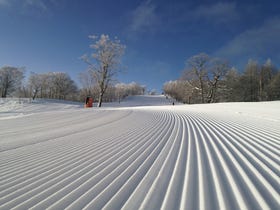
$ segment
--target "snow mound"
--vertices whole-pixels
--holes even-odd
[[[43,99],[38,99],[34,100],[34,101],[28,98],[7,98],[3,99],[4,98],[0,99],[0,120],[3,120],[13,118],[18,118],[27,116],[35,113],[42,112],[55,111],[73,109],[79,109],[83,107],[82,103],[73,102],[61,100]]]

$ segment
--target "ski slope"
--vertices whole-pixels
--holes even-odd
[[[81,104],[71,104],[51,101],[32,103],[4,102],[0,103],[0,209],[153,209],[280,209],[280,102],[244,103],[229,103],[194,105],[171,105],[171,101],[162,96],[141,96],[129,98],[120,104],[106,104],[104,108],[83,109]]]

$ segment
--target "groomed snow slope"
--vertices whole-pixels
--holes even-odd
[[[3,112],[5,102],[0,105],[0,209],[130,209],[280,209],[280,101],[276,102],[252,103],[230,103],[203,105],[176,105],[133,107],[131,102],[129,107],[115,108],[111,107],[101,108],[83,109],[81,105],[50,103],[28,104]],[[164,104],[165,97],[155,99],[162,102],[155,104]],[[132,102],[139,105],[140,101]],[[146,97],[142,100],[150,100]]]

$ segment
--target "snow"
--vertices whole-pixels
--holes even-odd
[[[228,103],[189,105],[176,104],[172,106],[173,101],[162,96],[136,96],[119,103],[104,104],[104,108],[83,108],[83,104],[48,100],[39,100],[32,102],[27,99],[8,99],[0,101],[0,209],[153,209],[280,209],[280,101],[251,103]]]

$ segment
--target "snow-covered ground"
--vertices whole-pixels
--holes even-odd
[[[280,102],[242,103],[228,103],[193,105],[171,105],[172,101],[162,96],[141,96],[128,98],[120,104],[105,104],[105,108],[83,108],[83,104],[71,103],[62,103],[58,101],[39,101],[31,103],[23,99],[5,100],[0,101],[0,209],[130,209],[280,209]]]

